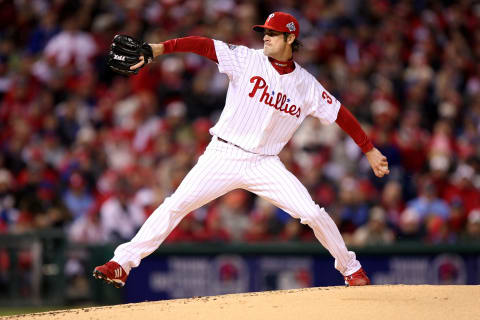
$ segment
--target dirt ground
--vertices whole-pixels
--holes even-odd
[[[420,285],[416,286],[398,285],[386,286],[350,287],[327,287],[227,295],[162,301],[68,310],[7,317],[6,319],[14,319],[29,320],[34,319],[45,320],[56,319],[90,320],[99,319],[130,320],[139,319],[143,320],[156,319],[206,320],[269,319],[293,319],[297,320],[312,319],[359,319],[378,320],[406,319],[410,320],[419,319],[425,320],[432,319],[439,320],[444,319],[467,320],[480,319],[480,286],[438,286]]]

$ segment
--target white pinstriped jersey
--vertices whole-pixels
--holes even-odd
[[[333,123],[336,119],[341,103],[329,93],[324,88],[312,75],[295,63],[295,68],[293,72],[281,75],[275,70],[262,50],[256,50],[241,46],[230,45],[214,39],[219,71],[226,74],[230,80],[224,109],[216,125],[210,129],[210,133],[237,145],[243,149],[255,153],[269,155],[277,155],[289,140],[305,118],[309,115],[316,117],[326,124]]]

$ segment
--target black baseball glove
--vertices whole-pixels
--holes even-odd
[[[152,48],[148,43],[142,42],[134,38],[127,35],[116,35],[114,38],[110,48],[108,59],[108,66],[114,71],[120,74],[128,76],[135,74],[144,66],[153,60],[153,53]],[[130,70],[130,67],[140,62],[140,56],[144,57],[145,62],[141,67],[134,70]]]

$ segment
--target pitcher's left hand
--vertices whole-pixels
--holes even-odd
[[[385,175],[389,174],[388,162],[386,157],[376,148],[373,148],[365,154],[368,160],[370,165],[373,170],[375,175],[380,178],[384,176]]]

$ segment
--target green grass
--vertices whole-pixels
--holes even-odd
[[[43,312],[72,309],[88,307],[90,306],[53,306],[47,307],[49,306],[45,306],[43,307],[0,307],[0,317],[3,316],[8,316],[24,314],[36,313]]]
[[[43,312],[51,311],[54,310],[58,310],[63,309],[60,307],[1,307],[0,310],[0,316],[6,316],[24,314]]]

